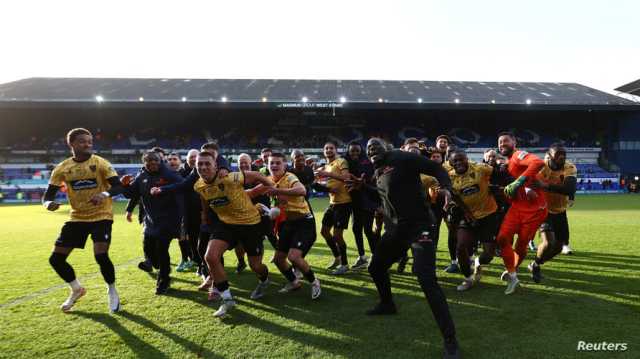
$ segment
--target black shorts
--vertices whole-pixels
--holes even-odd
[[[546,219],[541,226],[540,229],[541,232],[550,231],[554,232],[555,238],[558,241],[562,243],[567,243],[569,239],[569,228],[567,216],[565,212],[555,214],[549,213]]]
[[[485,217],[470,223],[463,219],[459,222],[458,229],[464,229],[469,230],[474,236],[478,242],[483,243],[495,243],[498,230],[498,214],[495,212]]]
[[[278,246],[277,250],[286,253],[288,253],[290,249],[298,249],[302,251],[303,255],[307,254],[313,245],[316,239],[316,234],[315,219],[312,217],[288,221],[284,221],[281,225],[279,232]]]
[[[228,224],[219,222],[213,226],[210,239],[213,240],[221,240],[226,242],[229,246],[229,248],[234,248],[236,245],[241,244],[248,256],[257,256],[263,254],[263,241],[265,238],[263,227],[260,223],[250,225]]]
[[[80,248],[84,248],[89,235],[91,235],[93,242],[103,242],[110,243],[111,239],[112,226],[113,220],[100,220],[102,221],[90,222],[66,222],[63,226],[60,234],[54,245],[61,247]]]
[[[322,225],[325,227],[332,227],[340,229],[347,229],[350,217],[352,211],[352,207],[351,203],[346,203],[342,204],[331,204],[327,209],[324,214],[322,221]]]

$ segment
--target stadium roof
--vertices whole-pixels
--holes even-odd
[[[30,78],[0,85],[0,107],[25,106],[74,106],[91,104],[139,106],[152,105],[167,105],[174,106],[178,103],[225,107],[328,108],[345,107],[360,108],[409,107],[442,108],[457,107],[470,108],[541,107],[595,108],[600,109],[639,109],[638,103],[575,83],[507,82],[400,81],[346,80],[291,80],[177,79],[89,78]]]
[[[639,96],[640,96],[640,79],[635,81],[634,81],[622,86],[615,89],[617,91],[634,95]]]

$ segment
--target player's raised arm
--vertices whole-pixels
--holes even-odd
[[[254,184],[259,183],[267,187],[271,187],[275,186],[274,182],[265,176],[258,172],[252,171],[245,171],[247,172],[243,172],[244,176],[245,183],[248,184]]]
[[[298,196],[306,196],[306,189],[301,182],[297,181],[289,188],[278,188],[274,187],[269,190],[268,195],[275,195]]]
[[[436,162],[429,159],[423,156],[408,153],[406,154],[411,156],[411,160],[415,160],[416,165],[420,173],[429,175],[433,177],[438,181],[439,187],[447,190],[451,188],[451,181],[449,176],[447,172],[441,165]]]

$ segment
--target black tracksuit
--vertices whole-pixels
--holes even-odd
[[[378,239],[373,232],[373,225],[375,212],[379,205],[378,196],[373,196],[366,191],[360,190],[351,190],[350,195],[352,200],[353,220],[353,224],[352,229],[358,250],[359,256],[365,256],[363,232],[367,239],[371,253],[374,253]],[[348,159],[349,169],[350,174],[358,178],[364,175],[365,182],[370,183],[373,178],[374,170],[373,166],[369,160],[365,158],[361,158],[357,160]]]
[[[382,158],[376,165],[376,189],[382,202],[386,229],[369,265],[369,272],[375,283],[383,305],[388,305],[393,303],[388,270],[405,252],[408,247],[412,249],[414,261],[413,270],[429,303],[431,310],[445,340],[445,341],[455,341],[455,328],[445,296],[437,281],[435,263],[435,248],[432,233],[435,226],[431,218],[429,205],[419,175],[421,173],[433,176],[439,181],[441,187],[449,189],[451,185],[448,175],[441,165],[424,157],[411,153],[393,150],[382,154]]]
[[[181,220],[182,206],[177,194],[165,193],[155,196],[150,194],[151,188],[179,182],[183,179],[176,173],[162,165],[158,172],[150,172],[144,169],[138,174],[133,182],[125,188],[124,195],[128,198],[140,198],[144,211],[143,226],[144,236],[143,247],[145,254],[151,261],[153,266],[159,269],[158,282],[168,280],[170,269],[169,246],[171,239],[178,237]]]
[[[182,225],[182,232],[187,238],[192,255],[191,258],[199,267],[202,265],[202,259],[199,253],[198,246],[198,241],[200,232],[201,220],[201,205],[200,196],[191,188],[190,190],[186,190],[183,192],[184,200],[184,209]],[[188,163],[184,163],[179,170],[178,173],[184,178],[188,177],[193,172],[193,168],[188,165]]]

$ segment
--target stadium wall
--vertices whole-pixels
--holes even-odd
[[[621,120],[617,122],[617,128],[615,131],[615,136],[610,137],[610,150],[609,157],[611,161],[620,167],[622,173],[629,174],[640,174],[640,114],[636,113],[632,113],[624,116]]]

